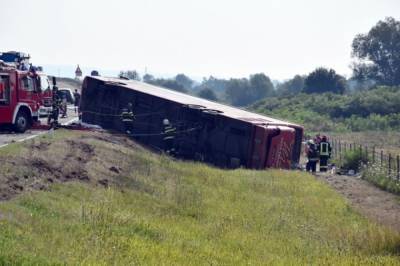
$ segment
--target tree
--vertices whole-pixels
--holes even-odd
[[[239,106],[244,106],[248,104],[249,102],[249,97],[248,99],[249,92],[248,92],[250,85],[248,79],[244,78],[240,79],[231,79],[227,82],[226,91],[226,95],[227,99],[231,102],[232,105]]]
[[[262,73],[251,75],[249,79],[244,78],[240,79],[231,79],[227,82],[226,89],[226,96],[229,101],[234,105],[239,106],[245,106],[253,103],[256,101],[274,94],[274,87],[269,77]]]
[[[143,77],[143,81],[147,83],[152,83],[154,80],[155,79],[153,75],[149,74],[145,74]]]
[[[184,88],[187,90],[189,90],[191,89],[193,84],[193,80],[191,79],[187,76],[183,74],[179,74],[175,76],[175,81],[179,84]]]
[[[213,90],[212,90],[208,88],[205,88],[201,90],[198,94],[199,97],[210,100],[215,101],[219,100],[218,99],[216,95]]]
[[[139,73],[135,70],[129,70],[125,71],[120,71],[119,76],[122,77],[129,78],[127,79],[134,80],[139,80],[140,82],[140,77]]]
[[[292,95],[300,93],[303,89],[304,87],[305,78],[304,76],[296,75],[293,78],[282,83],[277,86],[277,93],[280,95]]]
[[[318,68],[309,74],[306,78],[304,84],[303,92],[308,93],[318,93],[331,92],[336,93],[343,94],[345,90],[345,81],[346,81],[344,77],[339,75],[332,69],[327,69],[322,67]]]
[[[271,81],[270,78],[263,73],[259,73],[257,74],[251,75],[249,80],[250,82],[250,92],[249,99],[251,102],[270,96],[274,93],[274,86]]]
[[[202,88],[209,88],[213,90],[214,92],[223,93],[225,92],[228,81],[228,80],[223,79],[219,79],[212,76],[211,75],[208,79],[204,77],[202,82],[199,87]]]
[[[153,85],[162,87],[177,91],[179,92],[186,93],[188,92],[183,86],[174,79],[170,79],[156,78],[153,76],[149,74],[145,74],[143,77],[143,81],[145,82]]]
[[[380,84],[393,86],[400,85],[400,22],[391,17],[387,17],[384,21],[380,21],[366,34],[358,34],[353,41],[352,46],[352,56],[360,60],[353,65],[353,76],[359,80],[370,79],[376,80]]]
[[[187,93],[187,90],[180,84],[175,80],[169,79],[156,79],[152,84],[167,88],[173,90],[185,93]]]
[[[202,90],[205,89],[209,89],[213,91],[217,98],[223,101],[226,97],[226,88],[228,81],[228,80],[223,79],[219,79],[212,76],[208,77],[210,78],[203,77],[203,79],[201,83],[196,86],[193,87],[193,91],[194,91],[198,93]]]

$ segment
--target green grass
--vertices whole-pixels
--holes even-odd
[[[95,147],[95,157],[85,165],[91,178],[115,180],[108,189],[89,183],[72,182],[53,185],[49,191],[26,193],[12,200],[0,203],[0,264],[46,264],[129,265],[134,264],[179,265],[215,264],[229,265],[258,264],[299,265],[309,264],[362,265],[399,265],[400,235],[371,223],[351,209],[347,202],[325,184],[315,180],[313,176],[299,172],[275,170],[267,171],[236,170],[232,171],[216,169],[202,164],[176,161],[150,153],[142,148],[127,148],[117,143],[105,142],[91,137],[95,134],[64,133],[63,138],[83,139]],[[110,164],[122,170],[118,174],[107,171]]]
[[[383,167],[381,167],[380,163],[376,163],[368,162],[367,164],[363,165],[362,170],[362,178],[368,181],[378,187],[386,191],[396,194],[400,195],[400,181],[397,175],[397,171],[392,170],[390,174],[388,173],[388,169],[387,165]]]

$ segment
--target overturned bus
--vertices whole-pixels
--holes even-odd
[[[124,125],[120,119],[122,110],[132,103],[135,119],[132,125],[132,136],[139,142],[157,149],[163,149],[163,120],[167,118],[176,129],[176,135],[174,139],[174,146],[177,156],[184,158],[203,161],[220,167],[229,168],[243,167],[257,169],[272,168],[294,168],[299,162],[303,130],[301,126],[229,106],[199,98],[137,81],[113,78],[97,77],[85,77],[82,87],[81,109],[83,122],[98,125],[106,129],[125,131]]]

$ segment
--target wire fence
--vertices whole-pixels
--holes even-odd
[[[375,147],[368,146],[359,144],[354,142],[352,143],[345,142],[340,140],[333,139],[331,140],[332,146],[332,152],[333,158],[339,163],[339,167],[343,165],[344,159],[345,154],[351,151],[359,153],[360,157],[364,162],[363,168],[364,166],[367,170],[372,167],[376,168],[378,167],[381,172],[386,174],[386,177],[400,181],[400,155],[387,152],[382,149],[378,149]]]

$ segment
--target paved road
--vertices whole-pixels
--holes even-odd
[[[0,148],[9,144],[9,143],[21,141],[35,137],[38,135],[45,133],[48,130],[28,130],[23,134],[19,134],[11,132],[4,131],[0,131]],[[68,117],[66,118],[60,118],[59,121],[62,124],[70,122],[72,120],[76,120],[77,118],[77,114],[75,114],[73,106],[68,106]],[[42,124],[46,124],[47,122],[47,118],[42,118],[40,119]]]

